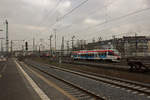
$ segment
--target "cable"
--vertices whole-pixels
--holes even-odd
[[[145,11],[150,9],[150,8],[146,8],[144,9],[138,10],[127,14],[119,17],[113,18],[115,19],[108,20],[107,24],[109,22],[110,22],[122,19],[123,18],[127,18],[125,17],[131,16],[138,13]],[[102,25],[106,23],[107,22],[102,22],[104,23],[97,24],[96,27]]]
[[[63,19],[70,14],[77,9],[90,0],[86,0],[82,2],[74,8],[65,14],[61,17],[60,18],[61,21]]]
[[[82,2],[78,5],[65,14],[61,17],[59,17],[61,18],[57,20],[50,28],[54,26],[54,24],[55,26],[57,22],[60,21],[70,14],[74,11],[79,8],[84,4],[90,0],[86,0]]]
[[[62,18],[58,20],[49,27],[49,29],[53,29],[51,28],[56,25],[58,21],[60,21],[71,13],[80,7],[88,1],[90,0],[86,0],[82,2],[74,8],[67,13],[61,17],[59,18]],[[42,32],[41,31],[41,33],[42,33]]]
[[[94,12],[96,11],[100,8],[97,9],[92,11],[93,12],[88,13],[88,17],[93,16],[93,14],[98,14]],[[111,6],[114,2],[113,0],[112,2],[111,2],[107,5],[106,5],[101,9],[98,11],[102,10],[107,7]],[[64,29],[62,28],[67,29],[73,26],[73,23],[69,25],[61,28],[60,30],[62,30]],[[118,0],[114,1],[116,2]],[[82,18],[78,19],[81,20],[81,19]],[[76,20],[75,22],[77,22]]]
[[[118,20],[125,18],[129,16],[136,15],[134,14],[141,13],[142,12],[150,9],[150,7],[142,9],[141,9],[127,14],[122,16],[117,17],[107,21],[108,22],[105,21],[96,25],[92,26],[93,27],[88,27],[85,29],[83,30],[87,30],[86,31],[92,28],[94,28],[98,26],[104,25],[104,24],[112,22]]]
[[[97,33],[104,31],[107,29],[113,28],[113,26],[109,26],[111,27],[104,28],[95,32],[90,32],[90,34]],[[118,26],[119,28],[120,25],[119,23],[119,25],[115,25],[115,27]],[[148,8],[144,8],[146,9],[148,10]],[[146,11],[144,9],[142,10]],[[150,8],[149,7],[149,9],[150,9]],[[121,23],[121,25],[122,25],[122,24]],[[119,33],[119,35],[120,35],[120,34]],[[117,36],[117,35],[116,34],[116,36]]]
[[[52,16],[56,10],[60,4],[62,0],[59,0],[54,7],[50,10],[48,12],[44,18],[44,21],[41,21],[38,26],[40,26],[46,19],[47,21],[47,19],[49,16],[50,15]],[[55,10],[53,10],[54,8]],[[51,12],[52,13],[50,13],[50,12]]]

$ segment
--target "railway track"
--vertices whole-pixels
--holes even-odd
[[[58,67],[50,65],[45,64],[45,65],[50,67],[51,68],[52,68],[62,71],[71,73],[82,76],[83,77],[89,78],[94,80],[102,82],[108,85],[109,86],[120,88],[125,89],[129,91],[132,91],[132,93],[136,93],[136,94],[138,93],[140,95],[144,95],[148,97],[149,99],[150,97],[150,85],[137,82],[126,80],[118,78],[111,77],[102,75],[97,75],[93,73],[91,73],[80,71],[74,71],[63,68]],[[31,63],[29,64],[33,66],[34,67],[38,65],[36,63],[32,64]],[[44,70],[39,69],[42,71]],[[39,65],[42,66],[44,65]]]
[[[59,83],[57,83],[59,86],[60,87],[64,90],[68,92],[70,94],[75,97],[79,100],[107,100],[106,97],[105,97],[101,95],[97,95],[81,87],[80,86],[70,82],[59,77],[53,74],[48,73],[46,70],[42,70],[39,68],[32,65],[31,64],[32,67],[45,74],[58,80],[56,81]]]
[[[105,83],[107,83],[111,85],[115,85],[121,88],[127,88],[127,89],[143,93],[150,96],[150,85],[137,82],[133,81],[126,80],[118,78],[108,76],[95,74],[94,73],[86,72],[80,70],[80,72],[78,71],[74,71],[63,68],[61,68],[54,66],[49,66],[54,68],[57,69],[62,70],[68,72],[80,75],[86,77],[99,81],[101,81]]]
[[[6,65],[4,61],[3,61],[1,61],[0,64],[0,74],[3,73],[4,69],[5,71]]]
[[[84,65],[88,66],[99,67],[107,69],[107,68],[112,69],[124,71],[128,71],[126,70],[130,71],[141,72],[149,72],[150,71],[149,67],[150,63],[146,62],[145,64],[145,61],[143,65],[145,65],[145,67],[142,66],[140,69],[138,64],[137,67],[133,68],[132,69],[131,71],[131,66],[126,64],[128,63],[127,62],[123,64],[124,63],[120,64],[122,63],[109,63],[111,62],[103,63],[94,62],[82,61],[61,61],[64,63],[74,64],[79,65]]]
[[[108,63],[110,62],[106,63],[98,63],[94,62],[96,63],[92,62],[83,62],[79,61],[81,62],[73,61],[62,61],[63,63],[67,63],[75,65],[83,65],[88,66],[97,67],[106,68],[107,70],[107,68],[111,69],[122,70],[124,71],[129,69],[129,66],[125,65],[123,65],[115,63]]]

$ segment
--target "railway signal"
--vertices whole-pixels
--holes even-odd
[[[25,42],[25,50],[28,51],[28,42]]]

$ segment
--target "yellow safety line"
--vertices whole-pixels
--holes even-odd
[[[37,72],[28,67],[27,65],[23,63],[25,67],[33,73],[38,77],[48,84],[49,85],[53,87],[59,91],[66,96],[72,100],[78,100],[78,99],[68,93],[54,83],[47,79]]]

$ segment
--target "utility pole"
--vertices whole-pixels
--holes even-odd
[[[64,53],[64,35],[62,38],[62,43],[61,48],[62,56]]]
[[[8,21],[7,20],[5,21],[6,25],[6,52],[7,54],[9,50],[7,49],[9,49],[9,45],[8,34]]]
[[[39,46],[39,56],[41,51],[40,48],[40,44]]]
[[[93,37],[92,42],[95,43],[95,38],[94,39]]]
[[[1,40],[1,53],[3,53],[3,39],[5,38],[0,38]]]
[[[54,29],[55,39],[55,51],[56,49],[56,29]]]
[[[53,36],[54,35],[50,35],[50,40],[49,38],[50,42],[50,55],[52,55],[52,48],[51,41],[53,40],[51,40]]]
[[[3,44],[1,39],[1,54],[3,51]]]
[[[36,54],[38,50],[37,49],[37,45],[35,45],[35,52]]]
[[[116,46],[115,41],[116,43],[115,39],[115,35],[112,36],[113,40],[113,49],[116,49]]]
[[[67,54],[69,54],[69,41],[67,41]]]
[[[75,36],[72,36],[72,41],[71,39],[72,43],[72,52],[74,49],[74,40]]]
[[[24,55],[24,45],[22,45],[22,54]],[[26,53],[27,51],[28,50],[25,51]]]
[[[102,38],[100,37],[98,37],[98,42],[102,41]]]
[[[80,47],[82,51],[83,48],[83,40],[80,40]]]
[[[77,50],[78,50],[82,49],[80,47],[80,41],[81,40],[77,39]]]
[[[62,61],[62,57],[64,53],[64,37],[62,37],[62,42],[61,49],[61,53],[59,59],[59,63],[63,62]]]
[[[35,50],[35,38],[33,38],[33,54]]]
[[[83,40],[83,48],[86,49],[86,40]]]
[[[137,56],[138,43],[137,38],[137,33],[135,33],[135,45],[136,49],[135,47],[136,51],[135,49],[136,55]]]
[[[40,42],[40,52],[44,51],[43,40],[41,37]]]
[[[12,47],[13,43],[11,39],[11,56],[13,53],[13,45]]]

